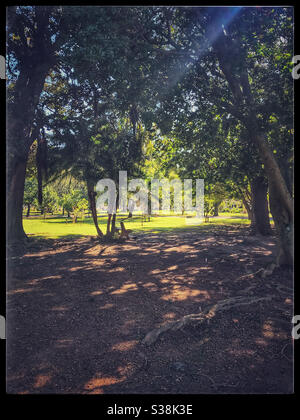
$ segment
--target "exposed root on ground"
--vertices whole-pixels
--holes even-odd
[[[266,301],[270,301],[275,295],[268,295],[264,297],[253,297],[237,296],[220,301],[218,303],[208,307],[207,309],[199,313],[184,316],[178,320],[169,322],[159,327],[154,329],[148,333],[142,341],[143,344],[150,345],[154,343],[158,338],[160,336],[164,333],[171,330],[174,331],[178,330],[185,326],[190,325],[199,325],[208,322],[218,314],[229,310],[236,307],[253,304],[259,302]]]
[[[259,276],[262,278],[264,278],[272,274],[273,274],[274,270],[279,266],[276,263],[272,262],[272,263],[267,265],[265,268],[261,268],[255,272],[244,275],[238,278],[237,281],[246,279],[247,278],[251,279],[257,276]]]
[[[284,294],[293,296],[294,292],[293,288],[290,288],[286,286],[282,285],[278,283],[270,285],[271,284],[266,284],[266,287],[270,288],[270,289],[278,291],[280,294]]]

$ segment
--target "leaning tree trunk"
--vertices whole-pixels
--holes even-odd
[[[94,223],[97,233],[97,234],[101,239],[103,236],[103,234],[98,224],[97,213],[95,197],[96,194],[94,190],[94,186],[91,182],[87,181],[88,199],[89,199],[90,207]]]
[[[260,134],[255,134],[253,140],[257,145],[262,159],[264,163],[265,171],[268,178],[269,190],[270,207],[274,222],[277,236],[277,259],[276,261],[278,265],[293,265],[294,259],[293,240],[294,218],[293,200],[273,154],[265,140]]]
[[[215,27],[211,28],[218,34],[213,45],[214,50],[217,56],[219,63],[233,96],[234,102],[233,106],[228,104],[231,111],[244,125],[248,131],[251,142],[256,145],[268,179],[271,211],[273,217],[278,239],[277,263],[281,265],[292,265],[294,260],[293,249],[293,242],[292,238],[294,218],[293,199],[288,189],[277,162],[273,153],[269,146],[264,134],[260,129],[260,124],[255,109],[255,103],[250,84],[246,64],[236,72],[236,64],[233,59],[230,51],[236,50],[242,57],[240,46],[242,41],[237,39],[234,42],[229,33],[225,34],[219,20],[215,19]],[[221,9],[218,14],[223,14]]]
[[[253,209],[253,203],[251,199],[251,202],[248,202],[246,198],[242,194],[242,200],[247,212],[248,218],[250,220],[251,224],[251,230],[255,230],[255,217]]]
[[[269,214],[269,210],[267,197],[268,185],[264,176],[259,176],[250,182],[251,187],[251,191],[253,199],[253,210],[255,221],[255,230],[260,234],[264,236],[268,236],[272,233],[270,223]]]

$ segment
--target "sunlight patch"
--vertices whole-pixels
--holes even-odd
[[[135,347],[138,342],[137,340],[133,340],[129,341],[126,341],[118,343],[113,345],[111,349],[115,351],[127,351]]]
[[[205,300],[210,299],[210,296],[208,292],[203,290],[193,289],[184,288],[179,286],[173,286],[173,291],[168,294],[165,295],[161,298],[164,300],[182,301],[191,298],[193,298],[201,296],[201,300]]]
[[[48,374],[49,375],[41,374],[36,377],[35,385],[34,383],[33,387],[35,388],[39,388],[43,387],[51,381],[52,376]]]
[[[103,293],[103,291],[99,290],[97,290],[92,292],[89,294],[94,296],[95,295],[102,295]]]
[[[34,290],[33,288],[24,289],[20,288],[21,289],[17,289],[7,292],[8,295],[20,294],[30,292]]]
[[[124,284],[120,289],[114,290],[116,291],[111,292],[112,295],[117,294],[123,294],[129,291],[135,291],[139,289],[135,283]]]

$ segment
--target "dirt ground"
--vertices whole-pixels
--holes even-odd
[[[268,264],[275,246],[274,237],[249,236],[248,227],[219,227],[216,231],[149,234],[139,234],[124,244],[100,244],[88,237],[68,240],[34,240],[27,250],[8,258],[7,303],[7,392],[11,394],[55,393],[90,394],[158,394],[293,393],[293,341],[291,336],[293,309],[293,279],[291,270],[280,268],[266,278],[245,276]],[[274,295],[272,300],[239,307],[215,316],[207,325],[189,325],[178,331],[165,332],[154,344],[147,346],[141,342],[148,332],[165,323],[191,313],[196,313],[221,300],[236,296],[265,296]]]

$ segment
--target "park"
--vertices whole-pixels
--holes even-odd
[[[10,6],[7,15],[6,89],[7,93],[6,300],[6,392],[13,394],[292,394],[294,384],[294,343],[292,333],[294,294],[294,176],[294,112],[293,67],[294,18],[292,7],[72,6]]]

